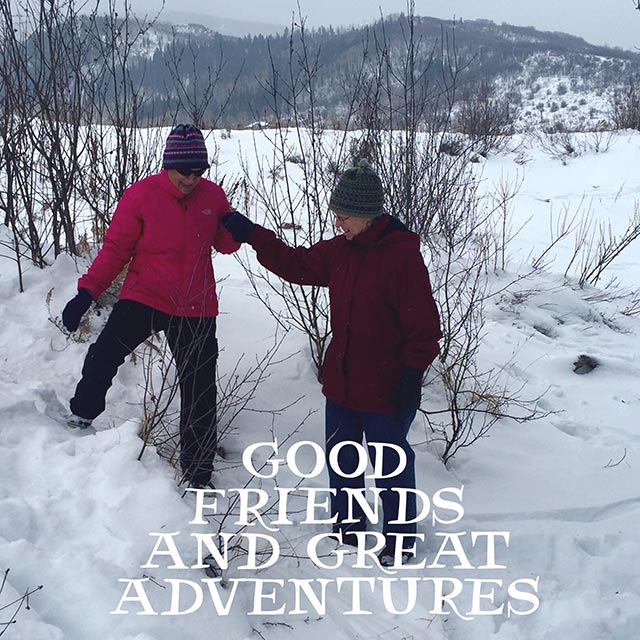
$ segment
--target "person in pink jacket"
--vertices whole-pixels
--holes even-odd
[[[153,333],[164,332],[176,365],[181,397],[180,432],[180,460],[185,480],[196,488],[209,484],[216,445],[216,399],[215,370],[218,352],[216,329],[218,303],[211,250],[226,254],[234,253],[240,246],[220,223],[220,217],[231,209],[223,188],[202,177],[209,166],[208,155],[202,132],[194,126],[179,124],[169,133],[163,156],[163,170],[136,183],[126,189],[116,208],[102,247],[87,272],[78,280],[78,294],[66,304],[62,316],[63,324],[70,331],[76,330],[83,315],[121,272],[128,267],[119,298],[102,332],[90,347],[83,366],[81,379],[70,402],[71,414],[67,424],[73,428],[87,428],[105,408],[105,396],[119,367],[130,353]]]

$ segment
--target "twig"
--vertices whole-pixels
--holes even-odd
[[[610,459],[608,463],[603,467],[605,468],[611,468],[615,467],[619,465],[625,460],[627,455],[627,450],[625,446],[624,451],[624,452],[622,456],[617,462],[613,463],[613,459]]]

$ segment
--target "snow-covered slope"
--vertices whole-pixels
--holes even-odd
[[[500,421],[483,440],[459,452],[446,469],[438,459],[427,424],[417,421],[410,436],[417,449],[418,486],[430,499],[439,494],[462,507],[463,515],[449,525],[431,521],[431,512],[420,523],[419,559],[390,574],[324,538],[313,561],[309,542],[329,526],[306,518],[304,496],[327,487],[326,473],[302,479],[290,465],[272,478],[258,478],[243,466],[242,455],[249,444],[279,440],[281,458],[299,441],[323,445],[323,400],[301,336],[289,331],[248,408],[234,422],[215,473],[219,515],[224,513],[236,488],[263,489],[270,506],[278,496],[276,488],[301,486],[286,512],[262,509],[276,525],[243,524],[237,514],[212,516],[210,524],[198,523],[197,497],[178,488],[172,467],[149,448],[138,461],[142,443],[137,434],[142,416],[143,361],[129,361],[121,368],[94,436],[74,436],[58,422],[78,378],[87,344],[70,340],[49,320],[59,314],[85,265],[63,255],[45,270],[28,269],[23,293],[19,293],[14,262],[0,259],[0,570],[11,569],[0,593],[0,633],[13,640],[163,640],[325,638],[340,640],[462,639],[539,640],[635,640],[640,620],[640,579],[635,562],[640,552],[639,433],[640,319],[626,288],[606,291],[577,287],[575,271],[563,276],[574,246],[571,237],[556,247],[545,271],[528,267],[550,242],[549,234],[561,212],[588,208],[594,217],[609,220],[618,234],[633,214],[640,183],[635,174],[640,134],[621,132],[607,153],[588,152],[563,164],[529,142],[512,153],[489,158],[482,168],[482,189],[489,194],[504,176],[523,183],[511,204],[511,229],[523,228],[510,244],[507,269],[488,275],[494,296],[487,302],[481,365],[498,369],[529,398],[541,395],[546,417],[530,422]],[[221,376],[248,369],[274,345],[275,321],[252,295],[246,275],[233,256],[215,256],[222,308],[218,332]],[[219,533],[241,535],[245,551],[252,532],[270,536],[258,540],[262,552],[278,544],[281,556],[269,567],[251,569],[247,553],[235,546],[223,582],[209,576],[198,565],[197,535]],[[239,171],[238,145],[248,153],[258,132],[242,132],[217,140],[225,172]],[[633,244],[610,269],[625,288],[640,287],[640,250]],[[581,353],[595,357],[601,364],[588,375],[575,375],[572,364]],[[316,449],[310,443],[299,448],[297,463],[308,472]],[[22,594],[39,586],[8,626]],[[432,512],[452,521],[455,510],[437,509]],[[452,597],[441,603],[435,595],[440,587]],[[258,449],[255,460],[266,461],[268,450]],[[317,601],[305,594],[303,583],[314,589]],[[257,563],[266,564],[270,554],[260,552]],[[430,392],[426,389],[423,408],[429,410]],[[105,317],[91,318],[96,331]]]

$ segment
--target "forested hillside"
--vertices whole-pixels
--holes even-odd
[[[391,16],[368,27],[344,29],[323,28],[308,31],[300,28],[267,38],[260,36],[234,37],[222,35],[196,25],[180,26],[158,23],[149,30],[139,48],[131,69],[153,98],[154,112],[171,110],[182,93],[175,87],[184,85],[203,94],[211,82],[215,82],[208,111],[208,118],[217,118],[224,103],[224,111],[218,123],[229,127],[244,126],[257,120],[269,120],[272,115],[274,85],[291,90],[302,85],[305,77],[313,77],[316,106],[322,108],[330,124],[343,124],[356,79],[363,66],[370,75],[385,64],[388,57],[398,56],[409,40],[416,49],[420,81],[438,85],[444,83],[443,66],[455,75],[459,95],[483,82],[496,83],[513,108],[541,112],[547,101],[550,113],[573,106],[567,101],[566,94],[577,95],[576,105],[581,112],[593,96],[603,96],[616,87],[625,86],[640,68],[640,58],[637,53],[592,45],[577,37],[562,33],[541,32],[529,27],[519,27],[482,20],[453,22],[416,15],[409,26],[406,16]],[[546,90],[547,79],[558,79],[550,95]]]

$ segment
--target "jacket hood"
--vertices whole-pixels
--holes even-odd
[[[359,234],[349,242],[354,245],[363,247],[405,243],[419,247],[420,243],[420,239],[418,235],[410,231],[402,221],[394,216],[384,214],[374,221],[371,227]]]

